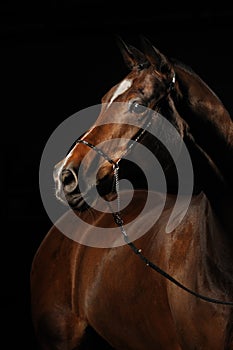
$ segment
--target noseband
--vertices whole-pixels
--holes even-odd
[[[164,277],[183,290],[196,297],[210,303],[226,305],[233,306],[233,302],[224,301],[208,297],[204,295],[195,292],[182,284],[158,266],[152,262],[145,256],[142,254],[142,250],[136,247],[134,243],[130,241],[127,233],[125,229],[124,224],[120,210],[120,198],[119,175],[119,163],[125,154],[129,152],[136,143],[140,140],[147,129],[151,126],[152,122],[152,117],[149,115],[143,127],[138,135],[133,142],[129,146],[122,157],[115,161],[110,157],[103,151],[98,147],[85,140],[81,139],[76,140],[76,143],[80,143],[85,145],[92,149],[99,155],[109,162],[113,167],[115,190],[117,197],[117,211],[112,211],[113,218],[116,224],[120,229],[124,239],[127,245],[131,248],[134,253],[140,257],[140,258],[146,265],[154,270]],[[172,80],[169,86],[169,92],[174,88],[175,80],[175,73]]]

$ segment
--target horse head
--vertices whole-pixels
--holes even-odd
[[[65,158],[56,165],[54,171],[54,177],[56,185],[56,197],[63,201],[67,201],[72,208],[81,211],[87,208],[86,198],[91,196],[92,189],[97,186],[100,194],[107,197],[113,190],[114,174],[114,169],[121,164],[123,156],[131,150],[130,141],[137,141],[151,150],[159,159],[166,172],[173,166],[172,161],[162,144],[150,134],[150,130],[160,128],[164,132],[160,116],[165,114],[166,118],[177,130],[182,139],[186,128],[186,123],[180,117],[173,103],[172,94],[179,95],[179,89],[177,85],[175,71],[172,63],[156,48],[146,38],[142,38],[142,51],[119,39],[118,44],[125,63],[129,69],[128,75],[106,93],[102,99],[101,110],[95,123],[78,141]],[[82,191],[79,190],[82,183]]]
[[[126,77],[108,91],[102,99],[102,105],[100,113],[95,123],[78,141],[65,158],[55,166],[54,175],[56,186],[56,194],[58,199],[68,202],[70,206],[78,210],[82,210],[88,207],[84,197],[91,196],[92,190],[96,185],[101,194],[106,196],[112,192],[114,168],[119,165],[123,157],[131,148],[129,140],[134,140],[139,142],[155,153],[164,168],[168,170],[172,162],[162,144],[149,133],[150,128],[164,128],[159,124],[158,112],[166,113],[166,118],[175,126],[179,133],[183,137],[186,125],[176,110],[171,96],[174,92],[179,93],[176,83],[175,71],[171,62],[156,48],[146,39],[142,37],[143,52],[119,39],[118,44],[124,60],[130,71]],[[82,196],[79,188],[82,181]],[[82,163],[82,176],[80,176],[80,167]],[[90,153],[90,147],[94,150]],[[109,139],[111,142],[106,143]]]
[[[71,207],[80,211],[89,207],[85,200],[92,198],[94,188],[98,189],[99,193],[107,198],[114,190],[114,170],[118,167],[123,177],[129,169],[124,167],[124,155],[133,150],[132,141],[143,145],[153,153],[159,161],[165,173],[168,186],[175,191],[177,190],[177,176],[172,158],[163,143],[154,137],[153,130],[160,133],[166,133],[165,137],[171,144],[171,148],[176,148],[178,157],[181,150],[182,139],[191,145],[189,150],[195,154],[192,159],[196,165],[199,180],[199,173],[203,168],[201,181],[212,188],[217,188],[218,180],[222,181],[221,175],[214,161],[208,154],[213,149],[204,138],[197,144],[194,137],[198,137],[210,118],[212,124],[226,112],[221,103],[213,93],[199,77],[175,61],[168,58],[157,49],[148,39],[142,37],[142,51],[126,43],[119,38],[118,44],[125,63],[129,70],[128,75],[106,93],[102,98],[101,109],[94,125],[83,135],[78,140],[66,157],[55,166],[54,175],[56,186],[56,197],[64,202],[68,202]],[[169,128],[163,124],[164,118],[177,130],[179,138],[169,135]],[[213,105],[218,112],[218,118],[213,118]],[[145,162],[145,167],[151,166]],[[213,139],[217,135],[213,132]],[[218,124],[216,130],[220,130]],[[211,183],[210,177],[214,179]],[[206,177],[210,178],[207,182]],[[199,192],[199,183],[197,187]]]

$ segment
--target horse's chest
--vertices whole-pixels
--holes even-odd
[[[89,284],[83,292],[85,311],[90,322],[93,327],[108,338],[116,341],[116,349],[124,349],[124,344],[133,343],[132,349],[153,349],[157,347],[162,350],[172,349],[193,350],[197,349],[214,350],[224,349],[227,315],[223,309],[201,301],[174,286],[175,293],[168,293],[170,283],[161,276],[135,260],[129,260],[125,257],[125,264],[120,265],[117,259],[108,264],[99,263],[93,271],[94,276],[88,278]]]

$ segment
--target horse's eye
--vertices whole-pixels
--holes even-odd
[[[144,113],[146,110],[146,106],[141,104],[137,102],[133,102],[130,106],[129,110],[130,110],[131,113],[140,114]]]

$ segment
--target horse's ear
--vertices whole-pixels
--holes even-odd
[[[144,53],[149,62],[154,66],[156,70],[162,73],[167,73],[171,71],[171,65],[165,55],[160,52],[148,39],[141,35],[140,36],[141,42],[143,50]]]
[[[147,57],[139,50],[131,45],[127,45],[121,38],[117,36],[116,39],[118,46],[123,57],[124,61],[128,67],[128,68],[133,69],[134,67],[138,67],[142,66],[143,67],[149,61],[145,58]]]

